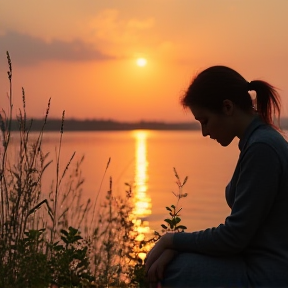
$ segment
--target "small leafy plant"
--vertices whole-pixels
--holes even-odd
[[[169,213],[170,218],[163,219],[166,223],[161,225],[162,229],[162,234],[154,230],[154,236],[157,236],[149,240],[143,240],[142,242],[146,247],[150,244],[154,245],[161,237],[164,234],[168,232],[169,233],[183,232],[188,228],[181,224],[180,211],[183,209],[177,207],[181,198],[185,198],[188,194],[182,192],[183,187],[186,183],[188,179],[187,175],[182,183],[180,178],[175,168],[173,167],[175,178],[176,176],[176,183],[178,187],[178,193],[172,192],[177,198],[176,205],[172,204],[169,208],[167,205],[166,209]],[[145,268],[145,263],[138,263],[134,269],[134,276],[137,280],[138,284],[138,287],[142,288],[150,287],[146,277]]]
[[[175,178],[176,176],[176,183],[178,187],[178,192],[176,193],[172,191],[172,192],[175,196],[177,198],[177,202],[175,206],[173,203],[169,208],[167,205],[166,210],[169,210],[168,211],[170,218],[168,218],[164,219],[165,224],[161,224],[162,229],[162,233],[173,232],[184,232],[187,228],[187,227],[179,223],[181,222],[180,214],[180,210],[181,212],[182,208],[178,208],[178,205],[181,198],[185,198],[189,194],[183,192],[182,190],[188,179],[188,176],[185,177],[183,183],[181,180],[179,176],[175,167],[173,167]],[[161,237],[160,233],[156,232],[155,233],[159,238]]]
[[[90,264],[88,252],[88,244],[82,237],[79,230],[74,228],[70,226],[67,230],[61,228],[61,241],[54,242],[52,249],[53,256],[49,263],[53,277],[52,283],[54,283],[61,287],[72,287],[70,286],[77,287],[82,286],[82,283],[85,282],[93,281],[95,277],[92,277],[90,270]],[[60,242],[64,242],[64,244]]]

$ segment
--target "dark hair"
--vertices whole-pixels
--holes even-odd
[[[253,105],[251,97],[248,91],[252,90],[256,92],[256,102],[257,112],[264,122],[270,125],[274,126],[274,119],[275,115],[279,122],[280,112],[280,98],[275,88],[267,82],[260,80],[255,80],[248,82],[237,72],[229,67],[221,66],[213,66],[204,70],[195,77],[182,99],[181,102],[184,108],[193,106],[194,105],[204,107],[216,113],[221,113],[223,102],[226,98],[234,102],[238,107],[244,111],[249,111]]]

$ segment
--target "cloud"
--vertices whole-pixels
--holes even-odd
[[[94,37],[100,41],[105,41],[105,43],[112,45],[121,45],[128,46],[135,45],[142,41],[143,41],[143,36],[146,40],[145,34],[146,32],[147,37],[151,37],[151,31],[155,24],[155,20],[151,18],[142,19],[142,20],[134,18],[124,19],[119,16],[121,16],[119,11],[114,9],[106,9],[97,14],[97,15],[94,19],[90,21],[89,27],[94,31]]]
[[[58,40],[54,40],[50,42],[46,42],[39,38],[12,31],[9,31],[4,34],[0,34],[0,45],[1,49],[4,49],[9,52],[15,62],[21,65],[33,65],[45,61],[70,61],[68,62],[77,61],[98,61],[112,59],[113,57],[105,54],[94,48],[94,45],[86,43],[81,40],[75,40],[68,42]]]

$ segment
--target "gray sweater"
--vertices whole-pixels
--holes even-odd
[[[239,256],[239,261],[244,261],[247,275],[251,286],[267,286],[271,287],[282,286],[288,286],[288,144],[281,134],[271,127],[263,123],[260,119],[255,118],[246,130],[239,143],[240,155],[234,174],[226,189],[226,199],[232,213],[226,218],[225,223],[213,228],[190,233],[175,233],[173,243],[176,250],[186,252],[195,252],[216,257]]]

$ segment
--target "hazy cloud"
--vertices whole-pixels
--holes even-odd
[[[70,42],[66,42],[58,40],[54,40],[50,42],[46,42],[39,38],[30,36],[25,34],[21,34],[13,31],[9,31],[4,34],[0,34],[0,45],[1,49],[4,49],[9,52],[15,62],[21,65],[32,65],[44,61],[54,60],[63,61],[74,61],[103,60],[112,59],[113,57],[96,50],[92,44],[88,44],[80,40],[75,40]]]
[[[153,18],[148,18],[140,20],[135,18],[125,19],[121,18],[120,11],[113,9],[107,9],[98,13],[94,19],[90,21],[90,27],[94,32],[97,39],[106,41],[107,43],[121,45],[121,43],[125,45],[132,45],[139,42],[142,38],[145,33],[151,38],[151,30],[154,26],[155,22]]]

